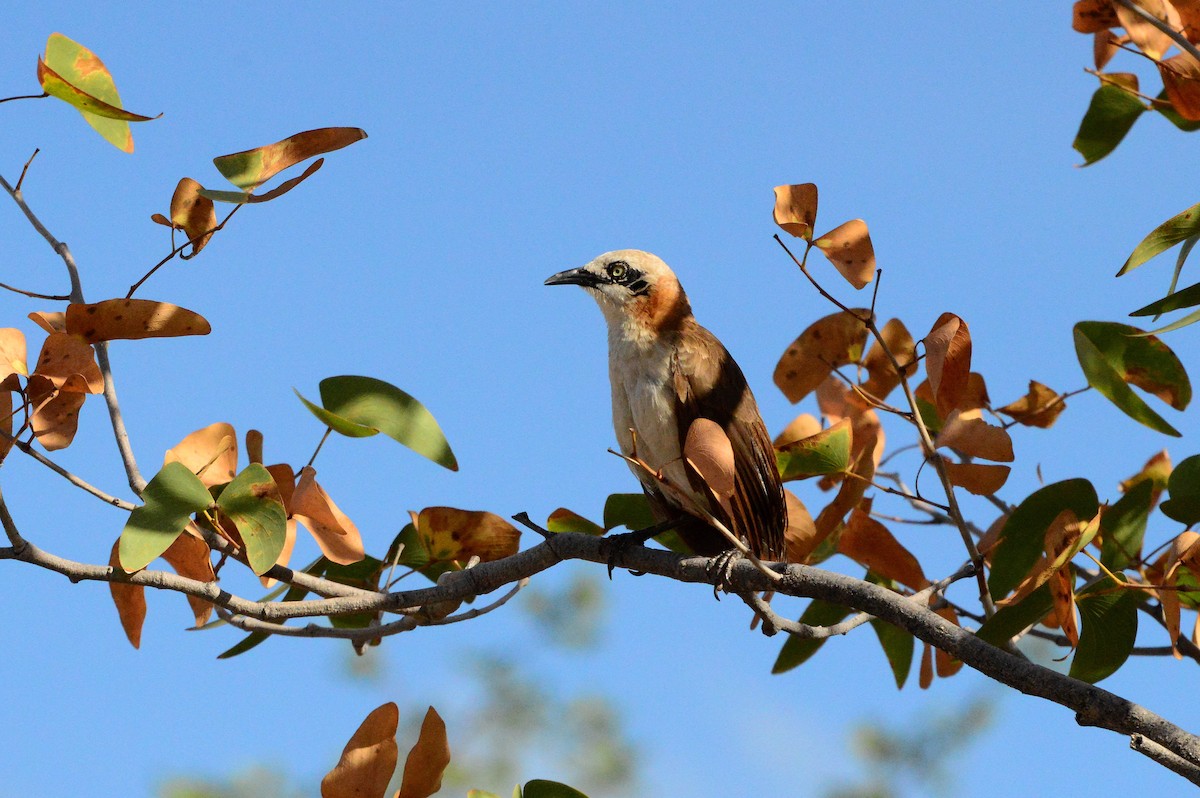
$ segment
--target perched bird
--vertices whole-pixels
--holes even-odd
[[[718,339],[695,321],[687,298],[674,272],[657,256],[638,250],[617,250],[603,254],[579,268],[559,272],[546,280],[546,285],[578,284],[596,299],[607,321],[614,429],[622,454],[639,458],[723,524],[763,560],[782,560],[787,510],[772,443],[741,370]],[[720,426],[731,444],[734,461],[733,489],[726,502],[716,502],[697,471],[682,456],[685,441],[695,419],[708,419]],[[666,491],[659,482],[632,464],[658,522],[677,521],[673,528],[696,553],[710,557],[734,546],[706,520]]]

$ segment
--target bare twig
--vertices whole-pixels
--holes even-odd
[[[48,458],[27,442],[0,432],[0,437],[8,438],[14,446],[40,463],[66,479],[72,484],[93,495],[110,505],[128,511],[133,510],[136,505],[111,495],[92,485]]]
[[[49,93],[43,92],[42,94],[34,95],[30,95],[16,96],[4,98],[0,98],[0,103],[2,103],[19,100],[32,99],[42,99],[50,97]]]
[[[129,288],[125,298],[130,298],[154,273],[171,260],[180,255],[187,246],[195,244],[201,240],[223,229],[233,216],[245,204],[237,204],[223,220],[214,227],[199,234],[171,250],[168,255],[157,263],[144,275]]]
[[[23,167],[20,175],[15,185],[15,190],[19,192],[29,168],[33,161],[40,152],[40,148],[36,148]]]
[[[66,301],[70,299],[70,295],[45,294],[18,288],[2,282],[0,282],[0,288],[32,298],[54,301]]]

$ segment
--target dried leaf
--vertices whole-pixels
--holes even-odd
[[[858,506],[876,471],[872,454],[875,448],[875,441],[869,428],[861,432],[855,431],[856,441],[862,444],[860,452],[855,458],[849,471],[856,476],[844,479],[833,501],[819,513],[816,521],[817,539],[822,542],[841,527],[846,514]]]
[[[1008,416],[1019,424],[1046,429],[1052,426],[1067,405],[1060,394],[1039,382],[1030,380],[1027,394],[1011,403],[997,409],[998,412]]]
[[[1119,50],[1120,39],[1108,29],[1106,28],[1094,34],[1093,52],[1096,71],[1102,70]]]
[[[811,241],[818,205],[818,192],[816,184],[806,183],[795,185],[781,185],[774,188],[775,198],[774,219],[777,225],[793,236]]]
[[[785,488],[785,498],[788,522],[785,531],[786,559],[791,563],[804,563],[821,542],[817,535],[815,523],[804,503],[790,491]]]
[[[422,724],[418,740],[409,753],[405,763],[401,787],[394,798],[427,798],[438,792],[441,788],[443,774],[451,758],[444,722],[432,706],[428,709]]]
[[[47,451],[60,450],[70,445],[77,431],[79,412],[87,395],[81,392],[55,388],[51,379],[39,374],[30,376],[27,387],[27,397],[34,410],[31,423],[36,438]]]
[[[821,431],[821,424],[814,415],[803,413],[796,417],[773,441],[774,446],[778,448],[815,434]]]
[[[15,328],[0,328],[0,390],[8,390],[15,389],[18,385],[17,376],[28,376],[26,340],[22,332]]]
[[[229,483],[237,473],[238,452],[237,435],[231,424],[218,422],[188,434],[164,455],[164,465],[173,462],[181,463],[198,476],[201,482],[208,488]]]
[[[857,289],[861,289],[874,279],[876,264],[874,251],[865,220],[855,219],[842,224],[813,242],[831,262],[842,276]]]
[[[945,651],[938,649],[935,654],[936,670],[937,675],[942,678],[948,678],[962,669],[962,662]],[[952,607],[947,606],[938,608],[934,611],[945,620],[957,626],[961,626],[956,613]]]
[[[65,313],[57,311],[36,311],[28,313],[28,317],[36,324],[48,333],[66,333],[65,317]]]
[[[192,178],[184,177],[179,181],[172,197],[170,207],[171,221],[175,227],[182,230],[193,243],[190,257],[194,257],[209,241],[217,224],[217,220],[213,200],[200,195],[204,187]]]
[[[1158,60],[1172,45],[1171,38],[1137,13],[1119,4],[1113,4],[1117,18],[1125,29],[1135,46],[1153,60]],[[1172,29],[1179,30],[1181,26],[1179,14],[1168,0],[1137,0],[1143,10],[1163,21]]]
[[[943,313],[935,323],[929,334],[924,338],[926,353],[926,369],[938,414],[944,419],[955,409],[963,407],[968,390],[971,354],[971,341],[968,326],[961,318],[951,313]]]
[[[1152,504],[1157,503],[1162,491],[1166,489],[1173,466],[1168,452],[1164,449],[1149,458],[1140,471],[1129,478],[1119,483],[1119,488],[1123,493],[1127,493],[1137,485],[1145,481],[1153,482],[1154,490],[1152,496]]]
[[[398,707],[390,701],[371,712],[356,731],[345,747],[338,763],[321,781],[321,798],[382,798],[395,770],[398,759],[398,747],[395,740],[398,723]]]
[[[292,516],[311,533],[325,557],[335,563],[346,565],[361,561],[365,555],[361,536],[356,526],[336,505],[315,479],[317,471],[309,465],[302,469],[299,481],[294,490],[291,502]]]
[[[872,344],[863,360],[863,365],[867,370],[869,378],[861,387],[863,391],[878,400],[884,400],[900,382],[900,377],[882,345],[877,339]],[[884,342],[907,378],[915,374],[918,367],[914,341],[904,324],[898,319],[890,319],[880,331]]]
[[[995,494],[1005,483],[1011,471],[1010,466],[972,463],[957,463],[945,461],[943,465],[950,483],[963,488],[975,495],[988,496]]]
[[[135,649],[140,648],[140,638],[147,611],[147,605],[142,585],[117,582],[108,582],[110,593],[117,610],[119,619],[128,640]],[[119,539],[113,543],[109,565],[115,569],[120,569],[119,552]]]
[[[919,686],[922,690],[927,689],[931,686],[934,678],[934,674],[932,648],[928,643],[924,643],[922,657],[919,674]]]
[[[869,316],[869,310],[855,309],[849,313],[842,311],[825,317],[810,325],[789,347],[779,361],[774,373],[774,381],[792,403],[797,402],[817,388],[829,375],[832,369],[858,361],[862,354],[867,334],[866,327],[855,314],[863,318]]]
[[[13,431],[13,417],[14,413],[12,397],[12,393],[8,390],[0,390],[0,465],[4,461],[14,444]]]
[[[216,578],[211,561],[211,552],[207,544],[200,538],[194,523],[191,523],[162,555],[163,559],[181,576],[204,582],[214,582]],[[207,622],[213,611],[212,604],[203,599],[188,594],[187,599],[193,612],[196,628],[201,627]]]
[[[1070,642],[1073,649],[1079,644],[1079,629],[1075,609],[1074,582],[1074,574],[1070,568],[1064,568],[1051,575],[1048,581],[1054,606],[1054,613],[1060,629]]]
[[[473,556],[478,556],[485,562],[500,559],[516,553],[520,534],[516,528],[495,514],[484,511],[470,511],[447,507],[428,507],[419,513],[416,525],[418,532],[434,562],[460,561],[464,563]]]
[[[875,574],[905,585],[916,591],[923,590],[929,584],[916,557],[903,546],[883,524],[869,515],[870,504],[864,502],[851,513],[838,541],[838,552],[865,566]]]
[[[343,148],[366,137],[366,132],[358,128],[332,127],[311,130],[296,134],[273,144],[215,158],[214,163],[220,172],[233,184],[246,191],[252,191],[278,173],[300,162],[312,157]]]
[[[1010,462],[1014,460],[1011,438],[1003,428],[989,424],[983,420],[979,409],[962,411],[958,410],[953,411],[946,420],[935,441],[936,447],[947,447],[968,456],[999,462]]]
[[[1072,26],[1075,31],[1082,33],[1093,33],[1119,26],[1121,23],[1116,14],[1112,0],[1079,0],[1074,4]]]
[[[140,299],[113,299],[91,304],[69,304],[66,314],[66,330],[79,336],[88,343],[121,339],[135,340],[156,337],[170,337],[194,335],[206,335],[211,332],[211,326],[201,315],[169,303]]]
[[[103,378],[95,360],[92,348],[74,336],[67,333],[52,333],[47,338],[42,347],[34,373],[48,379],[53,386],[71,392],[84,392],[97,394],[103,391]],[[76,375],[83,380],[71,378]]]
[[[1180,18],[1180,30],[1188,41],[1195,43],[1200,40],[1200,0],[1170,0]]]
[[[1200,63],[1188,53],[1181,53],[1157,64],[1167,94],[1176,112],[1185,119],[1191,121],[1200,120]]]

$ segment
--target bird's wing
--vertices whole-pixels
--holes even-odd
[[[755,555],[770,560],[783,560],[787,513],[782,484],[778,473],[773,445],[742,372],[722,344],[702,326],[694,325],[682,335],[672,366],[681,452],[691,423],[698,418],[706,418],[719,424],[731,443],[735,464],[735,484],[728,514],[714,502],[710,502],[714,516],[728,521],[732,532],[745,538]],[[689,468],[689,476],[698,481],[700,476]],[[703,489],[701,480],[692,487]]]

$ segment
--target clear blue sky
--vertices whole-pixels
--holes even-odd
[[[433,409],[454,446],[463,470],[452,475],[387,442],[336,440],[320,457],[322,481],[376,549],[384,547],[412,509],[443,504],[543,517],[560,504],[596,518],[607,494],[635,487],[623,464],[604,451],[612,444],[602,318],[582,292],[542,287],[544,277],[615,247],[648,248],[676,267],[699,317],[737,356],[776,432],[796,413],[769,380],[776,358],[797,333],[829,308],[805,286],[771,239],[772,185],[812,180],[822,191],[818,228],[865,217],[884,271],[879,312],[902,317],[918,336],[946,309],[967,319],[993,399],[1015,399],[1032,377],[1064,390],[1082,385],[1069,331],[1081,318],[1116,320],[1165,291],[1166,262],[1116,282],[1111,276],[1145,231],[1198,199],[1191,170],[1199,140],[1148,117],[1110,159],[1083,171],[1069,145],[1093,89],[1090,39],[1072,32],[1068,3],[986,4],[773,3],[569,4],[171,4],[114,10],[87,4],[41,3],[9,15],[0,32],[0,97],[35,92],[35,59],[53,30],[84,42],[108,63],[128,109],[164,118],[135,128],[136,154],[117,153],[62,104],[26,102],[0,106],[0,172],[12,181],[35,146],[43,149],[26,180],[27,199],[79,260],[89,301],[117,296],[166,250],[165,230],[150,223],[183,175],[222,189],[210,159],[322,125],[362,126],[371,138],[333,156],[310,182],[276,203],[245,209],[198,260],[165,268],[141,293],[201,311],[214,325],[208,338],[114,345],[112,360],[137,453],[148,471],[183,434],[218,420],[265,431],[268,460],[304,461],[321,431],[291,394],[334,374],[369,374],[399,384]],[[861,718],[901,719],[961,704],[995,685],[974,673],[897,693],[874,638],[865,628],[783,678],[768,675],[780,642],[749,633],[740,603],[713,603],[710,592],[617,574],[602,649],[583,658],[539,652],[514,612],[387,641],[385,678],[367,684],[342,678],[343,650],[331,643],[276,641],[232,662],[213,658],[236,639],[228,630],[188,634],[182,598],[153,594],[141,652],[126,645],[103,584],[73,586],[56,574],[2,565],[0,796],[139,795],[173,772],[227,773],[254,762],[274,763],[314,785],[365,712],[382,702],[453,704],[462,685],[453,663],[476,638],[525,645],[531,665],[564,694],[610,683],[647,766],[648,795],[808,795],[852,771],[843,736]],[[1012,694],[1002,700],[997,728],[961,760],[961,780],[977,796],[1181,790],[1183,783],[1106,732],[1077,729],[1069,712]],[[1004,495],[1017,500],[1044,478],[1092,477],[1103,495],[1166,444],[1177,461],[1194,452],[1196,417],[1169,416],[1188,436],[1178,443],[1137,427],[1095,395],[1078,398],[1052,431],[1017,434],[1018,467]],[[4,494],[26,535],[44,548],[77,559],[102,562],[124,519],[16,453],[3,467]],[[1132,665],[1104,685],[1197,730],[1194,664],[1160,660]],[[50,293],[66,290],[62,266],[13,209],[0,204],[0,279]],[[127,496],[100,402],[91,400],[78,441],[60,460],[92,481]],[[942,568],[962,558],[952,530],[919,528],[903,539]],[[36,332],[24,315],[40,305],[0,295],[0,325]],[[1168,339],[1190,366],[1194,327]]]

